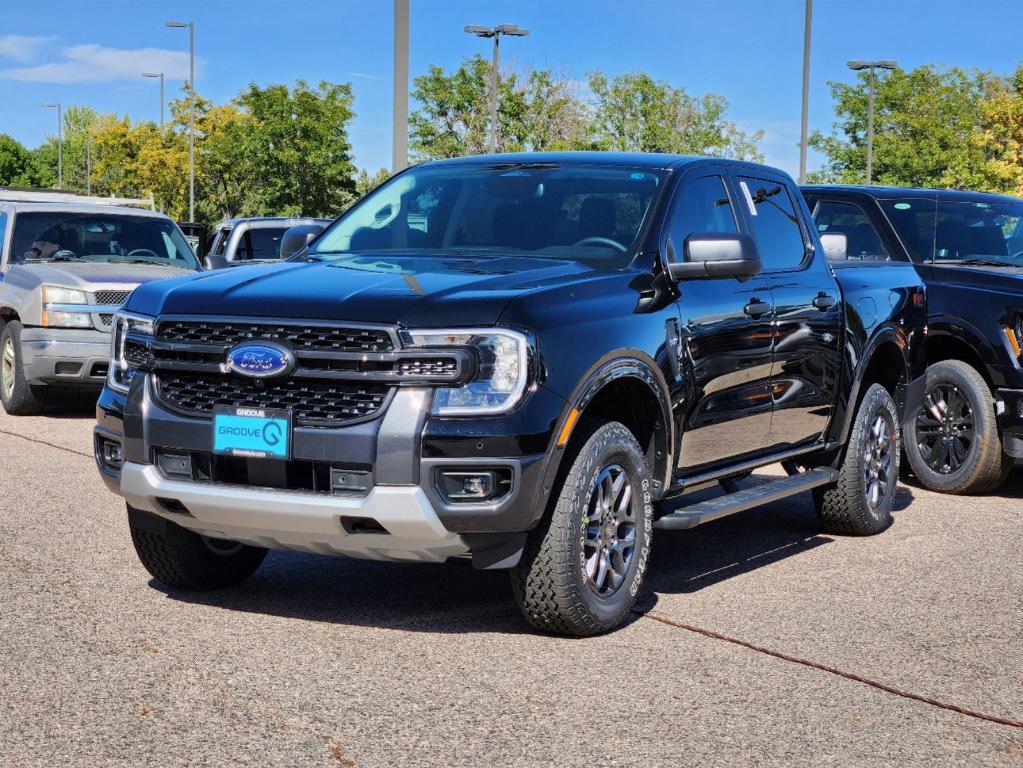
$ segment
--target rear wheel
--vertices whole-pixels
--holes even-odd
[[[21,339],[22,325],[19,321],[11,320],[4,325],[0,338],[0,400],[6,412],[12,415],[34,415],[43,411],[45,388],[30,385],[25,376]]]
[[[602,424],[589,424],[580,428],[578,452],[564,460],[572,462],[549,512],[530,536],[518,567],[512,571],[512,587],[524,617],[535,627],[545,631],[578,636],[594,635],[612,630],[627,617],[642,583],[650,547],[652,516],[649,473],[641,450],[633,434],[618,421]]]
[[[134,546],[141,562],[154,578],[173,588],[192,590],[210,590],[232,586],[242,582],[255,572],[265,557],[268,550],[226,540],[209,538],[188,530],[172,522],[129,507],[129,525]]]
[[[915,418],[905,429],[906,454],[914,474],[925,487],[936,491],[958,494],[981,493],[993,490],[1001,484],[1012,469],[1013,459],[1003,452],[994,411],[994,399],[986,382],[974,368],[962,361],[950,360],[932,365],[927,371],[923,406]]]
[[[843,534],[864,535],[878,533],[889,525],[897,486],[900,452],[898,425],[895,403],[889,393],[880,384],[873,384],[868,390],[859,406],[836,483],[813,490],[818,515],[829,531]]]

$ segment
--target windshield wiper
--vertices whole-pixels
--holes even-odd
[[[1006,267],[1018,267],[1023,265],[1004,260],[971,257],[971,258],[947,262],[948,263],[958,263],[968,265],[995,266]]]

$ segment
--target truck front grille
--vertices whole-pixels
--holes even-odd
[[[256,380],[229,375],[214,376],[198,373],[159,371],[156,375],[156,391],[158,398],[171,408],[195,416],[209,417],[217,406],[291,410],[296,426],[334,426],[376,415],[385,405],[391,389],[388,385],[311,379]]]
[[[130,290],[101,290],[94,293],[96,305],[120,306],[127,300],[131,292]]]
[[[169,320],[160,322],[157,329],[157,338],[166,341],[230,347],[242,342],[252,340],[271,340],[286,343],[296,350],[316,350],[346,352],[386,352],[394,349],[393,337],[389,329],[297,324],[276,324],[227,321]]]

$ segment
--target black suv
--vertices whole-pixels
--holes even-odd
[[[987,193],[882,187],[824,186],[803,188],[819,232],[845,236],[846,250],[837,259],[914,263],[927,286],[929,319],[926,353],[929,365],[924,406],[905,432],[904,441],[909,464],[920,482],[931,489],[952,493],[979,493],[999,487],[1023,452],[1023,200]]]
[[[909,264],[873,269],[829,266],[798,189],[786,174],[760,165],[664,155],[573,153],[482,156],[429,163],[404,171],[369,194],[305,248],[283,263],[223,270],[141,287],[117,317],[110,378],[97,406],[96,459],[108,486],[127,500],[129,525],[140,560],[157,579],[178,588],[208,589],[240,582],[257,568],[269,547],[371,558],[436,562],[468,556],[476,568],[509,569],[522,612],[535,627],[573,635],[607,631],[624,619],[641,585],[655,528],[686,528],[810,489],[829,530],[870,535],[888,525],[898,476],[900,407],[923,369],[924,295],[919,277]],[[744,478],[755,468],[781,461],[789,474],[753,486]],[[717,483],[723,493],[693,502],[687,492]]]

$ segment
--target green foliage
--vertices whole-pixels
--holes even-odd
[[[897,70],[876,75],[872,181],[881,184],[1008,191],[1019,184],[1019,157],[1006,163],[1005,156],[1011,154],[1012,127],[1010,116],[1016,113],[1015,137],[1023,140],[1018,121],[1023,115],[1019,106],[1020,90],[989,73],[925,65],[909,71]],[[811,182],[862,183],[865,179],[869,75],[864,71],[853,84],[829,82],[835,102],[835,131],[828,135],[816,131],[810,137],[809,146],[825,155],[827,161],[821,170],[810,175]]]
[[[355,177],[356,197],[360,199],[385,181],[390,178],[391,174],[386,168],[381,168],[371,175],[366,169],[359,169]]]
[[[24,146],[7,134],[0,134],[0,186],[27,186],[30,182],[30,171],[32,164],[32,155]]]

